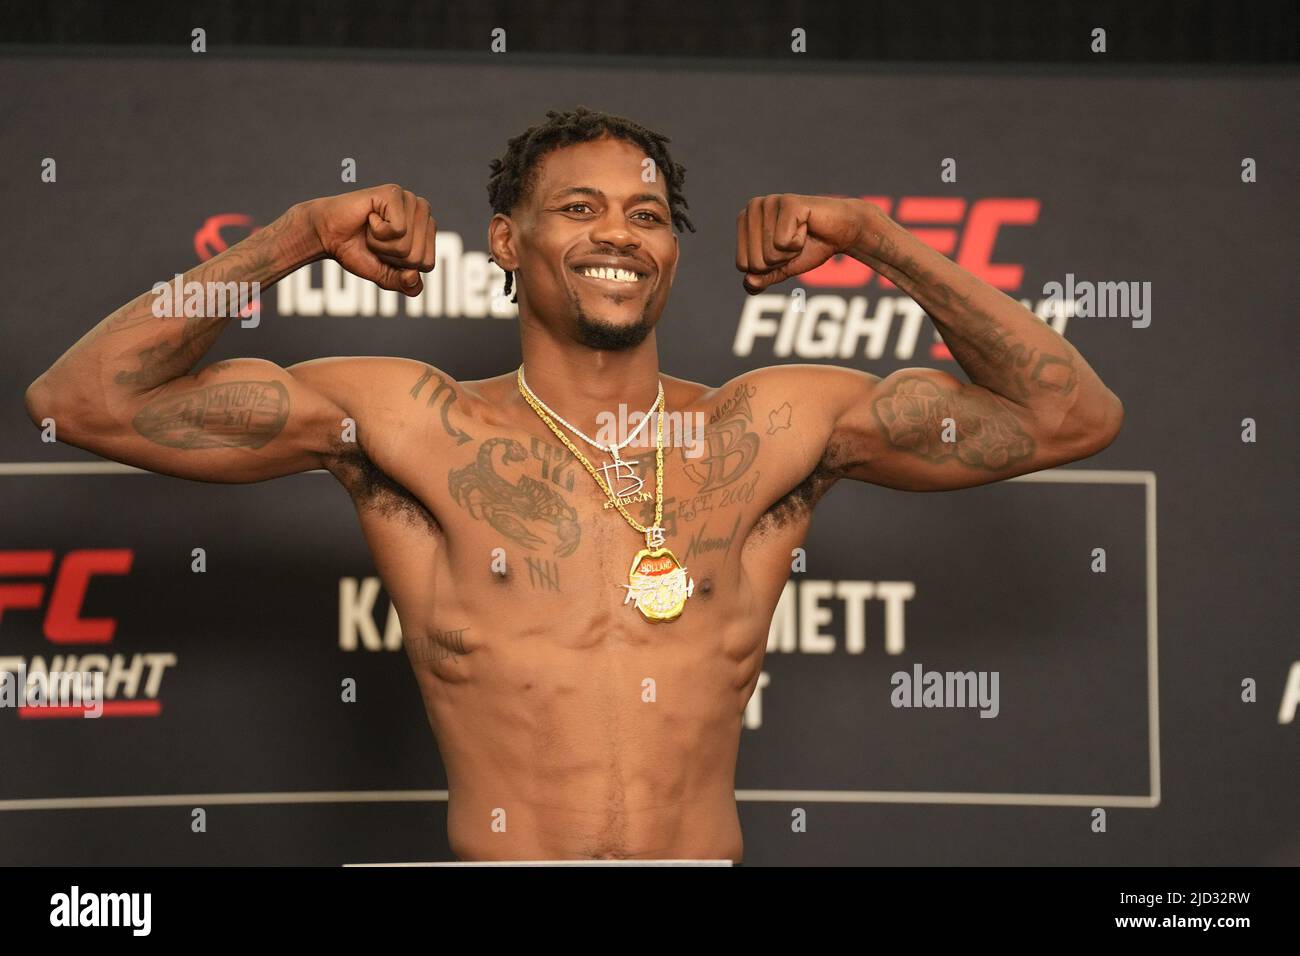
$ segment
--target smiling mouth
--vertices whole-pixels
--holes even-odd
[[[576,275],[610,289],[620,288],[629,289],[634,289],[643,284],[648,277],[641,273],[631,270],[609,267],[576,267],[571,269]]]

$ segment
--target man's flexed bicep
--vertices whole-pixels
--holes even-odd
[[[116,461],[154,472],[191,479],[227,483],[255,482],[323,467],[329,457],[339,452],[347,411],[273,362],[251,357],[218,362],[131,397],[103,403],[80,401],[64,415],[57,401],[32,413],[53,419],[58,440]]]
[[[841,463],[843,476],[903,490],[934,491],[974,486],[1056,466],[1097,453],[1110,442],[1098,439],[1107,430],[1080,426],[1075,418],[1059,415],[1049,418],[978,385],[964,383],[945,371],[925,368],[905,368],[883,378],[852,370],[824,368],[822,385],[833,424],[828,445]]]
[[[171,287],[162,283],[134,298],[92,327],[28,387],[25,398],[28,414],[37,425],[53,419],[58,439],[107,457],[161,473],[219,482],[253,482],[323,466],[345,434],[345,404],[327,390],[328,376],[309,381],[270,362],[250,357],[198,368],[196,364],[239,310],[231,307],[229,292],[242,283],[262,292],[296,270],[323,258],[333,258],[349,271],[386,289],[416,296],[423,290],[420,274],[434,268],[436,226],[426,200],[392,183],[296,204],[273,222],[183,275],[184,303],[159,295]]]
[[[1058,465],[1096,453],[1113,441],[1123,422],[1123,405],[1073,345],[1022,305],[937,252],[865,200],[776,193],[751,200],[738,219],[737,268],[745,274],[744,287],[751,295],[817,267],[839,252],[852,257],[894,283],[923,307],[971,384],[934,369],[903,369],[883,379],[850,370],[826,368],[811,376],[802,392],[835,422],[821,465],[839,475],[910,490],[939,490],[976,485]]]

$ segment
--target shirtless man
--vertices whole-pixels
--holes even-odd
[[[931,368],[905,368],[885,377],[813,364],[758,367],[716,388],[660,373],[656,334],[678,263],[684,169],[669,158],[665,138],[628,121],[580,109],[528,130],[492,168],[488,238],[493,259],[516,285],[525,382],[545,407],[596,440],[600,416],[653,408],[662,381],[665,411],[705,421],[702,448],[671,444],[662,451],[662,547],[641,571],[685,571],[666,592],[679,613],[663,621],[642,610],[630,570],[634,556],[655,543],[653,499],[615,506],[569,444],[622,494],[608,455],[587,444],[526,400],[514,369],[486,380],[460,382],[422,358],[324,357],[283,368],[255,357],[195,367],[229,318],[156,318],[148,291],[97,324],[28,388],[26,405],[34,422],[53,417],[61,440],[111,459],[168,475],[213,482],[252,482],[324,468],[348,489],[401,628],[449,781],[449,844],[459,859],[743,858],[733,780],[743,714],[760,672],[772,614],[817,501],[842,477],[916,492],[963,488],[1060,465],[1105,449],[1120,429],[1123,407],[1074,347],[1026,309],[922,243],[874,206],[860,200],[789,194],[754,197],[738,216],[736,263],[754,294],[843,252],[882,273],[923,306],[972,383]],[[261,230],[185,274],[184,281],[258,281],[265,287],[326,256],[382,288],[416,296],[434,262],[435,223],[427,200],[388,185],[299,203]],[[622,452],[654,499],[657,428],[651,427]],[[690,554],[690,539],[706,520],[714,534],[734,533],[730,546]]]

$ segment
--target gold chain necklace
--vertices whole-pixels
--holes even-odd
[[[548,427],[579,460],[609,500],[635,530],[645,535],[646,547],[638,551],[632,560],[624,603],[635,600],[635,606],[648,621],[657,622],[674,620],[682,613],[686,599],[692,595],[694,584],[672,551],[664,546],[665,537],[661,526],[663,503],[663,397],[662,390],[654,407],[658,421],[656,448],[656,487],[654,524],[647,528],[636,521],[582,453],[555,424],[524,387],[522,364],[516,375],[519,393]]]

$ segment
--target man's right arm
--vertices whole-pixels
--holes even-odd
[[[152,309],[158,297],[148,291],[112,314],[87,333],[28,388],[25,401],[33,422],[53,419],[59,440],[114,460],[164,474],[216,482],[253,482],[321,467],[341,450],[346,410],[336,400],[272,362],[251,358],[222,361],[194,371],[194,365],[233,317],[158,317]],[[262,291],[303,265],[330,256],[345,268],[388,289],[416,296],[423,289],[419,273],[433,268],[435,227],[426,201],[393,185],[297,204],[270,225],[185,274],[181,282],[258,282]]]

